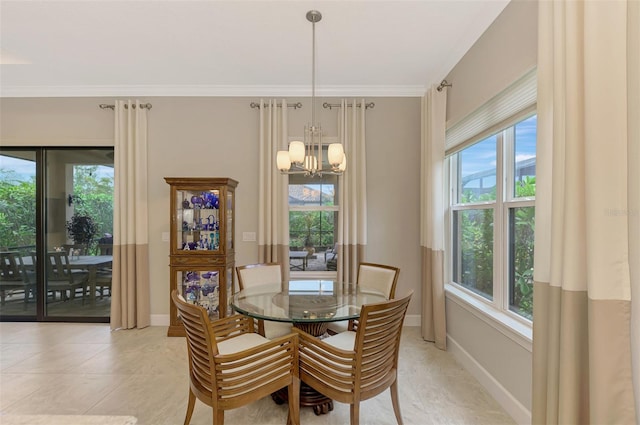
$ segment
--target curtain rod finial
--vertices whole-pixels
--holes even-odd
[[[443,79],[436,89],[437,89],[437,91],[441,92],[444,87],[452,87],[452,84],[447,82],[446,79]]]

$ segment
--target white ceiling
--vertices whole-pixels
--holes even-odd
[[[66,96],[309,96],[311,85],[311,42],[312,24],[305,19],[307,10],[318,9],[324,17],[316,26],[316,94],[323,96],[420,96],[430,84],[439,83],[505,7],[509,0],[450,0],[268,1],[187,1],[41,0],[0,0],[0,95],[7,97]]]

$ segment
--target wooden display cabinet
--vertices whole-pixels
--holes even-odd
[[[175,289],[189,302],[200,305],[207,309],[212,320],[232,314],[228,301],[233,295],[235,278],[234,273],[235,258],[234,223],[235,192],[238,182],[229,178],[205,178],[165,177],[165,181],[170,185],[170,284],[169,293]],[[184,336],[184,329],[175,307],[168,296],[170,304],[170,325],[168,329],[168,336]]]

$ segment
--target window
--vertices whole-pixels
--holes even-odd
[[[454,153],[449,156],[451,200],[450,217],[450,271],[453,282],[498,309],[510,312],[527,319],[532,319],[533,297],[533,256],[535,216],[536,129],[537,117],[533,115],[520,120],[508,127]]]
[[[338,176],[326,174],[312,177],[301,174],[289,175],[288,197],[289,201],[289,226],[290,270],[302,272],[319,272],[331,270],[335,273],[335,269],[330,261],[334,257],[325,255],[326,251],[332,248],[337,240],[338,206]]]

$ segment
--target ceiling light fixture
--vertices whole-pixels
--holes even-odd
[[[292,141],[287,150],[277,152],[277,168],[284,174],[303,174],[311,176],[322,176],[322,174],[333,174],[340,175],[346,170],[346,157],[342,143],[330,143],[327,149],[327,165],[323,162],[322,130],[320,124],[316,123],[315,116],[315,24],[322,19],[321,12],[313,10],[306,13],[306,19],[312,23],[312,107],[311,122],[304,128],[304,141]]]

